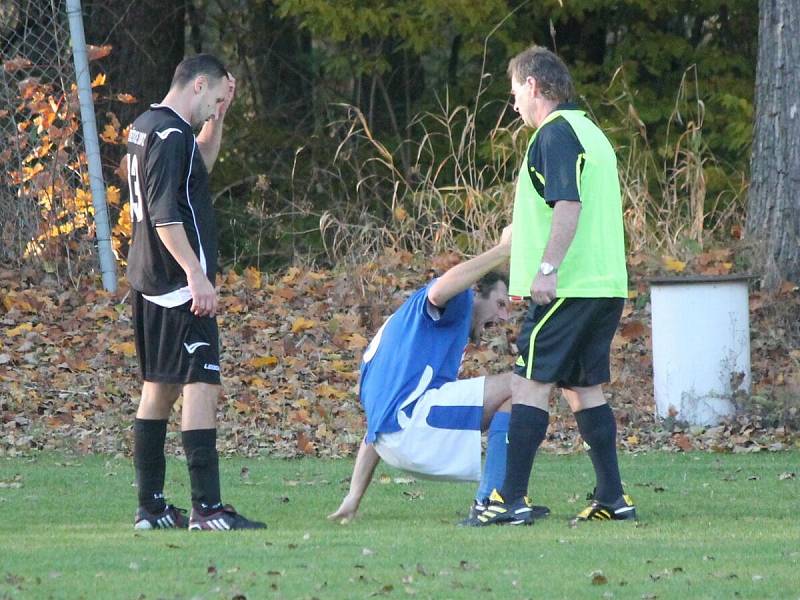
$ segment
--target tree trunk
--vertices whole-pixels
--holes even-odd
[[[795,0],[759,0],[759,45],[756,81],[756,111],[752,158],[747,225],[748,236],[761,251],[764,258],[764,284],[769,288],[775,288],[783,279],[800,284],[800,68],[800,4]]]

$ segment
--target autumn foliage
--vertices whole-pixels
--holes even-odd
[[[224,396],[220,404],[220,450],[246,454],[338,456],[349,454],[361,440],[364,422],[357,396],[358,370],[362,351],[381,323],[411,292],[431,277],[430,264],[445,266],[451,261],[447,255],[430,261],[398,251],[340,272],[294,267],[270,275],[250,268],[239,274],[230,270],[218,279]],[[125,285],[116,297],[97,290],[95,285],[65,288],[41,272],[0,270],[0,323],[5,331],[0,341],[0,455],[23,453],[36,449],[72,448],[81,451],[127,451],[140,387]],[[800,292],[790,285],[775,299],[753,293],[751,304],[754,391],[741,417],[712,429],[693,428],[668,420],[659,424],[654,417],[648,289],[640,268],[612,350],[612,384],[607,388],[620,428],[620,445],[629,452],[661,447],[670,450],[705,449],[742,452],[786,448],[797,440],[800,352],[782,345],[796,325],[790,318],[800,310]],[[464,377],[509,370],[516,352],[514,339],[523,308],[516,304],[510,323],[487,329],[479,346],[469,346],[463,367]],[[546,449],[559,452],[582,451],[574,420],[562,400],[555,401]],[[769,410],[769,403],[784,403],[780,411]]]
[[[58,83],[31,76],[18,82],[18,102],[16,106],[0,109],[0,119],[12,117],[17,129],[3,141],[0,164],[5,169],[0,176],[0,183],[13,190],[22,205],[21,212],[35,216],[24,224],[7,217],[2,227],[3,246],[11,247],[21,228],[25,237],[22,258],[41,264],[49,271],[54,271],[67,262],[77,263],[82,256],[89,266],[95,262],[92,244],[95,235],[93,206],[85,153],[83,148],[77,86],[72,82],[65,91]],[[115,248],[119,248],[129,236],[130,224],[126,221],[127,205],[122,206],[120,188],[110,184],[106,190],[106,198],[112,217],[119,220],[113,232]],[[113,112],[108,112],[99,137],[107,144],[124,144],[126,134]],[[18,57],[3,62],[3,70],[10,75],[31,67],[29,59]],[[95,91],[95,104],[101,108],[111,102],[131,103],[137,100],[128,94],[117,94],[110,99]],[[104,58],[111,53],[111,46],[88,46],[89,60]],[[106,84],[106,76],[100,72],[92,82],[92,90],[98,90]]]

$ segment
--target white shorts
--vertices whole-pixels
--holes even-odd
[[[480,428],[483,411],[485,376],[451,382],[436,389],[427,390],[417,401],[410,418],[400,420],[402,428],[399,432],[379,433],[373,447],[387,464],[425,478],[452,480],[479,481],[481,476],[481,432]]]

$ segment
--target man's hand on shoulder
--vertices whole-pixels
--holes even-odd
[[[489,271],[507,262],[510,255],[512,231],[512,226],[510,225],[504,228],[499,241],[494,247],[478,256],[451,268],[439,278],[428,290],[428,300],[434,305],[443,309],[449,300],[470,287]]]

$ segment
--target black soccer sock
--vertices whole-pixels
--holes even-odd
[[[219,507],[221,503],[218,455],[216,448],[216,429],[202,429],[196,430],[182,431],[182,439],[190,478],[192,506],[197,509],[203,511]]]
[[[604,504],[613,504],[623,493],[617,458],[616,445],[616,422],[612,411],[608,403],[603,405],[579,411],[575,413],[576,422],[580,433],[584,440],[590,447],[589,455],[592,461],[596,477],[595,499]]]
[[[164,510],[165,506],[163,495],[165,476],[165,464],[164,447],[167,425],[167,420],[149,420],[136,418],[134,422],[134,462],[138,491],[139,505],[152,513],[158,513]]]
[[[528,486],[535,454],[545,437],[549,421],[549,413],[536,407],[520,404],[513,404],[509,426],[506,469],[504,482],[500,494],[506,502],[512,502],[521,497],[527,495]]]

